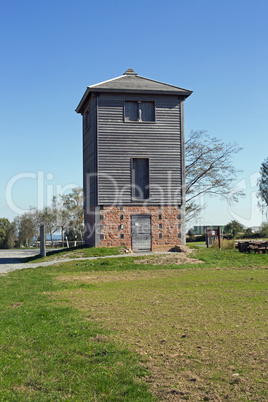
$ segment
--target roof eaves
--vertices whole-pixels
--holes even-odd
[[[112,79],[101,82],[87,87],[87,88],[79,104],[75,110],[77,113],[81,113],[83,105],[86,100],[91,92],[95,92],[118,93],[148,93],[157,94],[174,95],[178,95],[183,96],[186,98],[191,95],[193,91],[178,87],[158,81],[137,75],[138,78],[155,83],[160,84],[165,88],[163,89],[140,89],[130,88],[126,89],[120,88],[101,88],[101,85],[110,82],[120,79],[124,78],[124,75],[121,75]]]
[[[100,88],[95,91],[97,92],[116,93],[140,93],[157,94],[162,95],[160,94],[175,95],[182,95],[187,97],[191,95],[192,91],[182,89],[172,90],[160,90],[154,89],[156,90],[146,89],[119,89],[121,88],[114,89],[104,88]]]
[[[77,107],[75,110],[77,113],[81,113],[82,111],[82,107],[86,99],[91,91],[90,92],[90,87],[87,87],[87,88],[84,94]]]
[[[116,77],[115,78],[104,81],[90,86],[87,88],[93,88],[106,83],[119,79],[123,77],[123,75]]]
[[[81,110],[84,103],[86,99],[90,93],[90,92],[94,92],[90,89],[92,88],[95,89],[95,87],[98,91],[102,91],[102,90],[98,88],[98,86],[104,84],[118,79],[123,77],[124,76],[120,76],[112,79],[101,82],[87,87],[87,88],[83,96],[76,109],[74,110],[78,113],[81,113],[82,110]]]

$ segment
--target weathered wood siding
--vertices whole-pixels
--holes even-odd
[[[90,108],[89,109],[90,119],[90,123],[88,131],[83,126],[83,183],[85,206],[87,208],[93,206],[97,204],[97,180],[96,176],[97,166],[97,117],[96,106],[97,102],[95,97],[91,97],[86,109]]]
[[[182,200],[181,139],[181,100],[176,96],[109,94],[99,94],[97,104],[98,158],[97,163],[99,176],[98,181],[98,205],[105,205],[114,203],[133,204],[131,185],[131,158],[149,158],[150,174],[150,199],[146,201],[148,205],[153,204],[168,203],[180,205]],[[155,122],[124,122],[124,100],[146,100],[155,101]]]

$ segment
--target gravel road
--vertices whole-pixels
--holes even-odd
[[[18,269],[26,268],[30,264],[21,263],[20,260],[24,258],[34,256],[40,254],[39,250],[32,250],[26,249],[28,250],[0,250],[0,273],[4,273]]]

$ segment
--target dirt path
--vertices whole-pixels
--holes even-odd
[[[147,258],[141,260],[137,260],[136,263],[159,265],[175,264],[177,265],[185,263],[196,263],[201,262],[188,256],[191,250],[184,252],[155,252],[137,253],[103,256],[79,258],[65,258],[55,259],[47,261],[35,263],[25,263],[21,262],[22,259],[39,254],[39,250],[0,250],[0,274],[4,274],[8,272],[20,269],[33,268],[48,266],[55,264],[73,261],[90,260],[112,258],[119,258],[143,256]]]
[[[171,253],[150,253],[128,254],[112,255],[100,257],[72,258],[60,259],[56,259],[43,262],[35,263],[21,263],[21,259],[39,254],[39,251],[35,250],[0,250],[0,274],[3,274],[12,271],[20,269],[33,268],[52,265],[58,263],[73,261],[89,260],[111,258],[125,257],[138,256],[147,256],[159,254],[173,254]]]

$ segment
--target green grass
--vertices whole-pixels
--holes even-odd
[[[161,258],[158,255],[145,257],[148,261],[152,261],[152,264],[137,264],[135,261],[144,259],[144,256],[137,257],[133,256],[128,256],[124,258],[111,258],[113,259],[95,260],[73,261],[61,264],[61,272],[68,272],[70,273],[80,271],[80,272],[95,271],[109,271],[148,270],[175,269],[184,269],[205,268],[203,267],[214,268],[220,267],[224,268],[263,267],[268,266],[268,254],[257,254],[253,253],[249,254],[239,253],[238,250],[222,250],[210,248],[198,248],[198,250],[194,250],[190,258],[195,258],[198,260],[197,264],[180,264],[182,265],[172,264],[164,267],[160,264],[155,266],[152,260]]]
[[[49,267],[16,271],[0,276],[0,401],[56,401],[60,400],[89,401],[140,401],[165,400],[173,397],[178,400],[215,400],[220,399],[262,401],[267,400],[267,361],[264,354],[267,349],[267,309],[268,305],[267,282],[268,254],[243,254],[235,250],[222,250],[201,248],[194,251],[197,264],[161,265],[161,257],[155,256],[145,259],[149,263],[136,264],[142,257],[131,257],[100,260],[75,261]],[[150,264],[152,259],[158,259],[159,265]],[[98,250],[88,249],[94,254]]]
[[[204,241],[196,241],[194,242],[188,242],[185,244],[189,247],[195,246],[199,246],[202,245],[202,246],[206,245],[206,242]]]
[[[140,378],[148,372],[140,364],[138,355],[115,343],[107,330],[102,329],[93,320],[87,319],[74,308],[60,305],[50,297],[51,292],[57,292],[66,288],[66,285],[54,281],[52,273],[60,273],[57,269],[44,269],[16,271],[0,278],[1,291],[0,300],[1,321],[0,326],[0,401],[22,401],[85,400],[122,401],[129,400],[152,401],[153,398]]]
[[[78,246],[80,247],[75,247],[67,249],[68,248],[49,251],[47,252],[46,257],[40,257],[40,255],[35,256],[24,259],[22,261],[32,262],[37,263],[46,261],[50,261],[55,259],[78,258],[96,257],[101,256],[117,255],[122,248],[118,247],[109,248],[105,247],[97,248],[91,248],[84,246]]]

